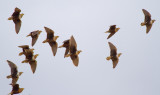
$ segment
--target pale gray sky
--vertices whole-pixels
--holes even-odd
[[[1,46],[0,53],[0,95],[6,95],[10,92],[12,88],[9,84],[11,83],[11,79],[6,79],[6,76],[10,74],[10,69],[6,61],[9,60],[13,62],[18,66],[18,70],[24,72],[18,81],[21,87],[25,88],[23,92],[19,95],[160,95],[160,66],[159,53],[160,45],[156,43],[160,40],[160,30],[160,17],[159,7],[160,1],[156,0],[5,0],[1,0],[0,7],[0,23],[1,29],[0,42]],[[78,47],[78,49],[83,51],[79,56],[80,60],[78,68],[74,66],[70,58],[64,58],[65,49],[58,49],[56,56],[53,56],[50,46],[41,42],[46,38],[46,33],[44,29],[44,26],[48,27],[54,30],[56,35],[60,36],[57,40],[58,44],[61,45],[63,41],[69,38],[72,34],[76,40]],[[18,55],[22,50],[16,46],[28,44],[31,46],[31,37],[27,38],[26,35],[35,30],[40,30],[44,31],[40,35],[34,47],[35,49],[35,54],[40,54],[37,58],[38,64],[35,74],[32,74],[29,64],[22,64],[21,62],[26,57]],[[8,21],[7,18],[11,16],[15,7],[19,7],[24,15],[22,19],[22,26],[18,36],[15,32],[13,21]],[[110,50],[108,45],[108,41],[112,42],[122,54],[119,63],[115,69],[112,68],[112,62],[105,59],[106,57],[110,55]],[[143,8],[147,10],[152,14],[152,18],[156,20],[150,32],[146,36],[146,28],[140,26],[140,23],[144,21],[144,15],[142,12]],[[115,24],[121,28],[113,37],[108,40],[106,39],[108,35],[104,33],[112,24]]]

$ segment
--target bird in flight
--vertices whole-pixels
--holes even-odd
[[[80,52],[83,52],[81,50],[77,50],[77,44],[73,36],[72,35],[69,41],[69,54],[65,55],[65,57],[69,57],[69,55],[72,60],[73,64],[77,67],[79,63],[79,59],[78,54],[79,56]]]
[[[11,75],[9,75],[7,76],[8,80],[10,78],[12,78],[12,83],[11,84],[15,85],[19,78],[19,76],[24,72],[18,72],[18,69],[16,65],[12,62],[8,60],[7,60],[9,67],[10,65],[11,71]]]
[[[114,35],[120,28],[116,28],[116,25],[111,25],[108,31],[104,32],[106,33],[110,33],[110,35],[106,38],[108,39]]]
[[[113,68],[115,68],[117,65],[119,60],[119,56],[120,57],[122,53],[118,53],[117,55],[117,48],[110,42],[108,42],[110,49],[110,56],[105,59],[110,60],[111,59],[113,64]]]
[[[156,20],[152,20],[151,18],[151,14],[147,11],[148,10],[142,9],[143,12],[145,17],[144,22],[141,23],[141,26],[146,26],[146,33],[150,33],[149,32],[152,26],[155,21]]]
[[[32,44],[31,44],[33,47],[36,42],[39,36],[42,31],[38,30],[36,31],[31,32],[28,36],[27,34],[27,37],[31,36],[32,38]]]
[[[20,14],[21,10],[20,9],[16,7],[14,11],[14,12],[11,17],[8,18],[8,20],[13,20],[13,21],[15,24],[15,30],[17,34],[19,33],[21,26],[22,23],[21,18],[22,18],[24,14],[22,14],[24,13]]]
[[[54,36],[54,31],[52,29],[45,27],[44,27],[47,34],[47,36],[46,40],[43,41],[43,43],[47,43],[48,42],[52,50],[54,56],[55,56],[57,51],[58,45],[58,43],[56,41],[59,36]]]

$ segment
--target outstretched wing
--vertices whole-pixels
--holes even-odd
[[[108,42],[110,49],[111,50],[110,55],[113,56],[117,55],[117,48],[110,42]]]
[[[49,46],[50,44],[54,57],[56,54],[58,46],[57,42],[53,41],[54,42],[49,42]]]
[[[15,22],[15,30],[17,34],[19,33],[21,26],[21,20],[19,19],[18,18]]]
[[[151,15],[147,10],[143,9],[142,10],[145,16],[145,21],[144,19],[145,23],[150,23],[151,19]]]
[[[35,73],[37,65],[37,61],[35,60],[31,61],[29,61],[29,63],[31,67],[32,72]]]
[[[7,59],[8,65],[9,65],[11,69],[11,73],[12,77],[15,77],[16,76],[18,72],[17,67],[14,63],[8,60]]]
[[[106,38],[109,39],[111,37],[116,33],[114,32],[115,33],[110,33],[110,35]]]
[[[69,47],[70,45],[70,52],[74,54],[77,50],[77,45],[75,40],[73,36],[71,36],[70,40],[69,44],[70,42]]]

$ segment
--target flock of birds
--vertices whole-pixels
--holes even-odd
[[[47,27],[44,27],[45,30],[47,34],[47,38],[41,43],[49,43],[50,46],[53,53],[53,56],[55,56],[57,51],[57,48],[62,48],[62,47],[66,48],[64,55],[64,59],[66,57],[70,57],[72,61],[75,66],[78,66],[79,62],[79,58],[78,55],[82,52],[81,50],[77,50],[77,44],[73,36],[70,37],[70,39],[64,41],[62,45],[58,47],[58,43],[56,41],[59,36],[55,36],[53,30]],[[29,63],[31,67],[32,72],[35,73],[37,65],[37,61],[36,59],[38,55],[39,54],[34,54],[34,49],[29,47],[29,45],[23,45],[17,47],[22,48],[22,52],[19,53],[19,56],[24,55],[25,55],[25,60],[21,62],[24,63]],[[7,78],[12,78],[12,83],[9,85],[12,85],[12,91],[8,94],[12,94],[11,95],[20,93],[25,89],[19,87],[19,84],[17,84],[19,77],[23,72],[18,72],[17,65],[12,62],[8,60],[7,61],[11,69],[11,75],[8,75]],[[16,7],[11,17],[8,18],[8,20],[13,20],[13,21],[15,25],[15,30],[17,34],[19,33],[21,26],[22,23],[21,18],[22,18],[24,14],[20,14],[21,10],[20,9]],[[110,60],[111,59],[113,64],[113,68],[115,68],[118,63],[120,57],[122,53],[117,53],[117,48],[110,42],[108,42],[110,49],[110,56],[106,58],[106,60]],[[142,10],[145,16],[144,22],[141,23],[141,26],[146,26],[146,33],[150,33],[149,32],[155,20],[153,20],[151,19],[151,15],[147,10],[143,9]],[[32,47],[34,46],[39,36],[42,31],[38,30],[30,33],[27,37],[31,36],[32,40],[32,44],[31,42]],[[120,28],[116,28],[116,25],[111,25],[108,31],[104,32],[106,33],[110,33],[107,39],[111,38]]]

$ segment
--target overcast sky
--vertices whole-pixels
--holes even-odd
[[[160,5],[159,7],[160,1],[156,0],[5,0],[1,0],[0,7],[0,23],[1,29],[0,42],[1,46],[0,51],[0,95],[7,95],[13,88],[9,85],[12,80],[5,77],[10,74],[10,68],[5,60],[9,60],[13,62],[18,66],[18,70],[24,72],[20,77],[17,83],[21,85],[19,86],[26,89],[19,95],[160,95],[160,47],[159,43],[160,39],[160,11],[159,13]],[[60,46],[64,40],[69,39],[72,34],[77,42],[78,50],[82,50],[79,56],[79,66],[75,68],[70,58],[64,58],[65,49],[63,48],[58,49],[56,56],[54,58],[49,44],[43,44],[42,41],[46,39],[46,33],[43,26],[53,29],[58,37],[57,41]],[[19,52],[23,51],[17,46],[22,45],[31,45],[31,37],[25,37],[31,32],[35,30],[40,30],[44,31],[40,34],[39,38],[33,48],[35,49],[35,54],[40,54],[37,58],[37,68],[35,74],[32,73],[30,66],[26,63],[20,63],[26,58],[23,56],[18,56]],[[22,19],[22,26],[18,35],[16,33],[13,21],[6,20],[13,14],[15,6],[21,9],[21,13],[25,13]],[[122,53],[117,66],[114,70],[112,67],[112,61],[107,61],[106,57],[110,55],[110,50],[107,42],[112,42],[117,48],[118,52]],[[140,23],[144,21],[144,15],[142,11],[143,8],[149,11],[152,15],[152,19],[156,20],[149,34],[146,34],[146,27],[140,26]],[[120,29],[117,33],[108,40],[106,39],[108,34],[103,33],[108,30],[110,25],[114,25],[115,23]]]

